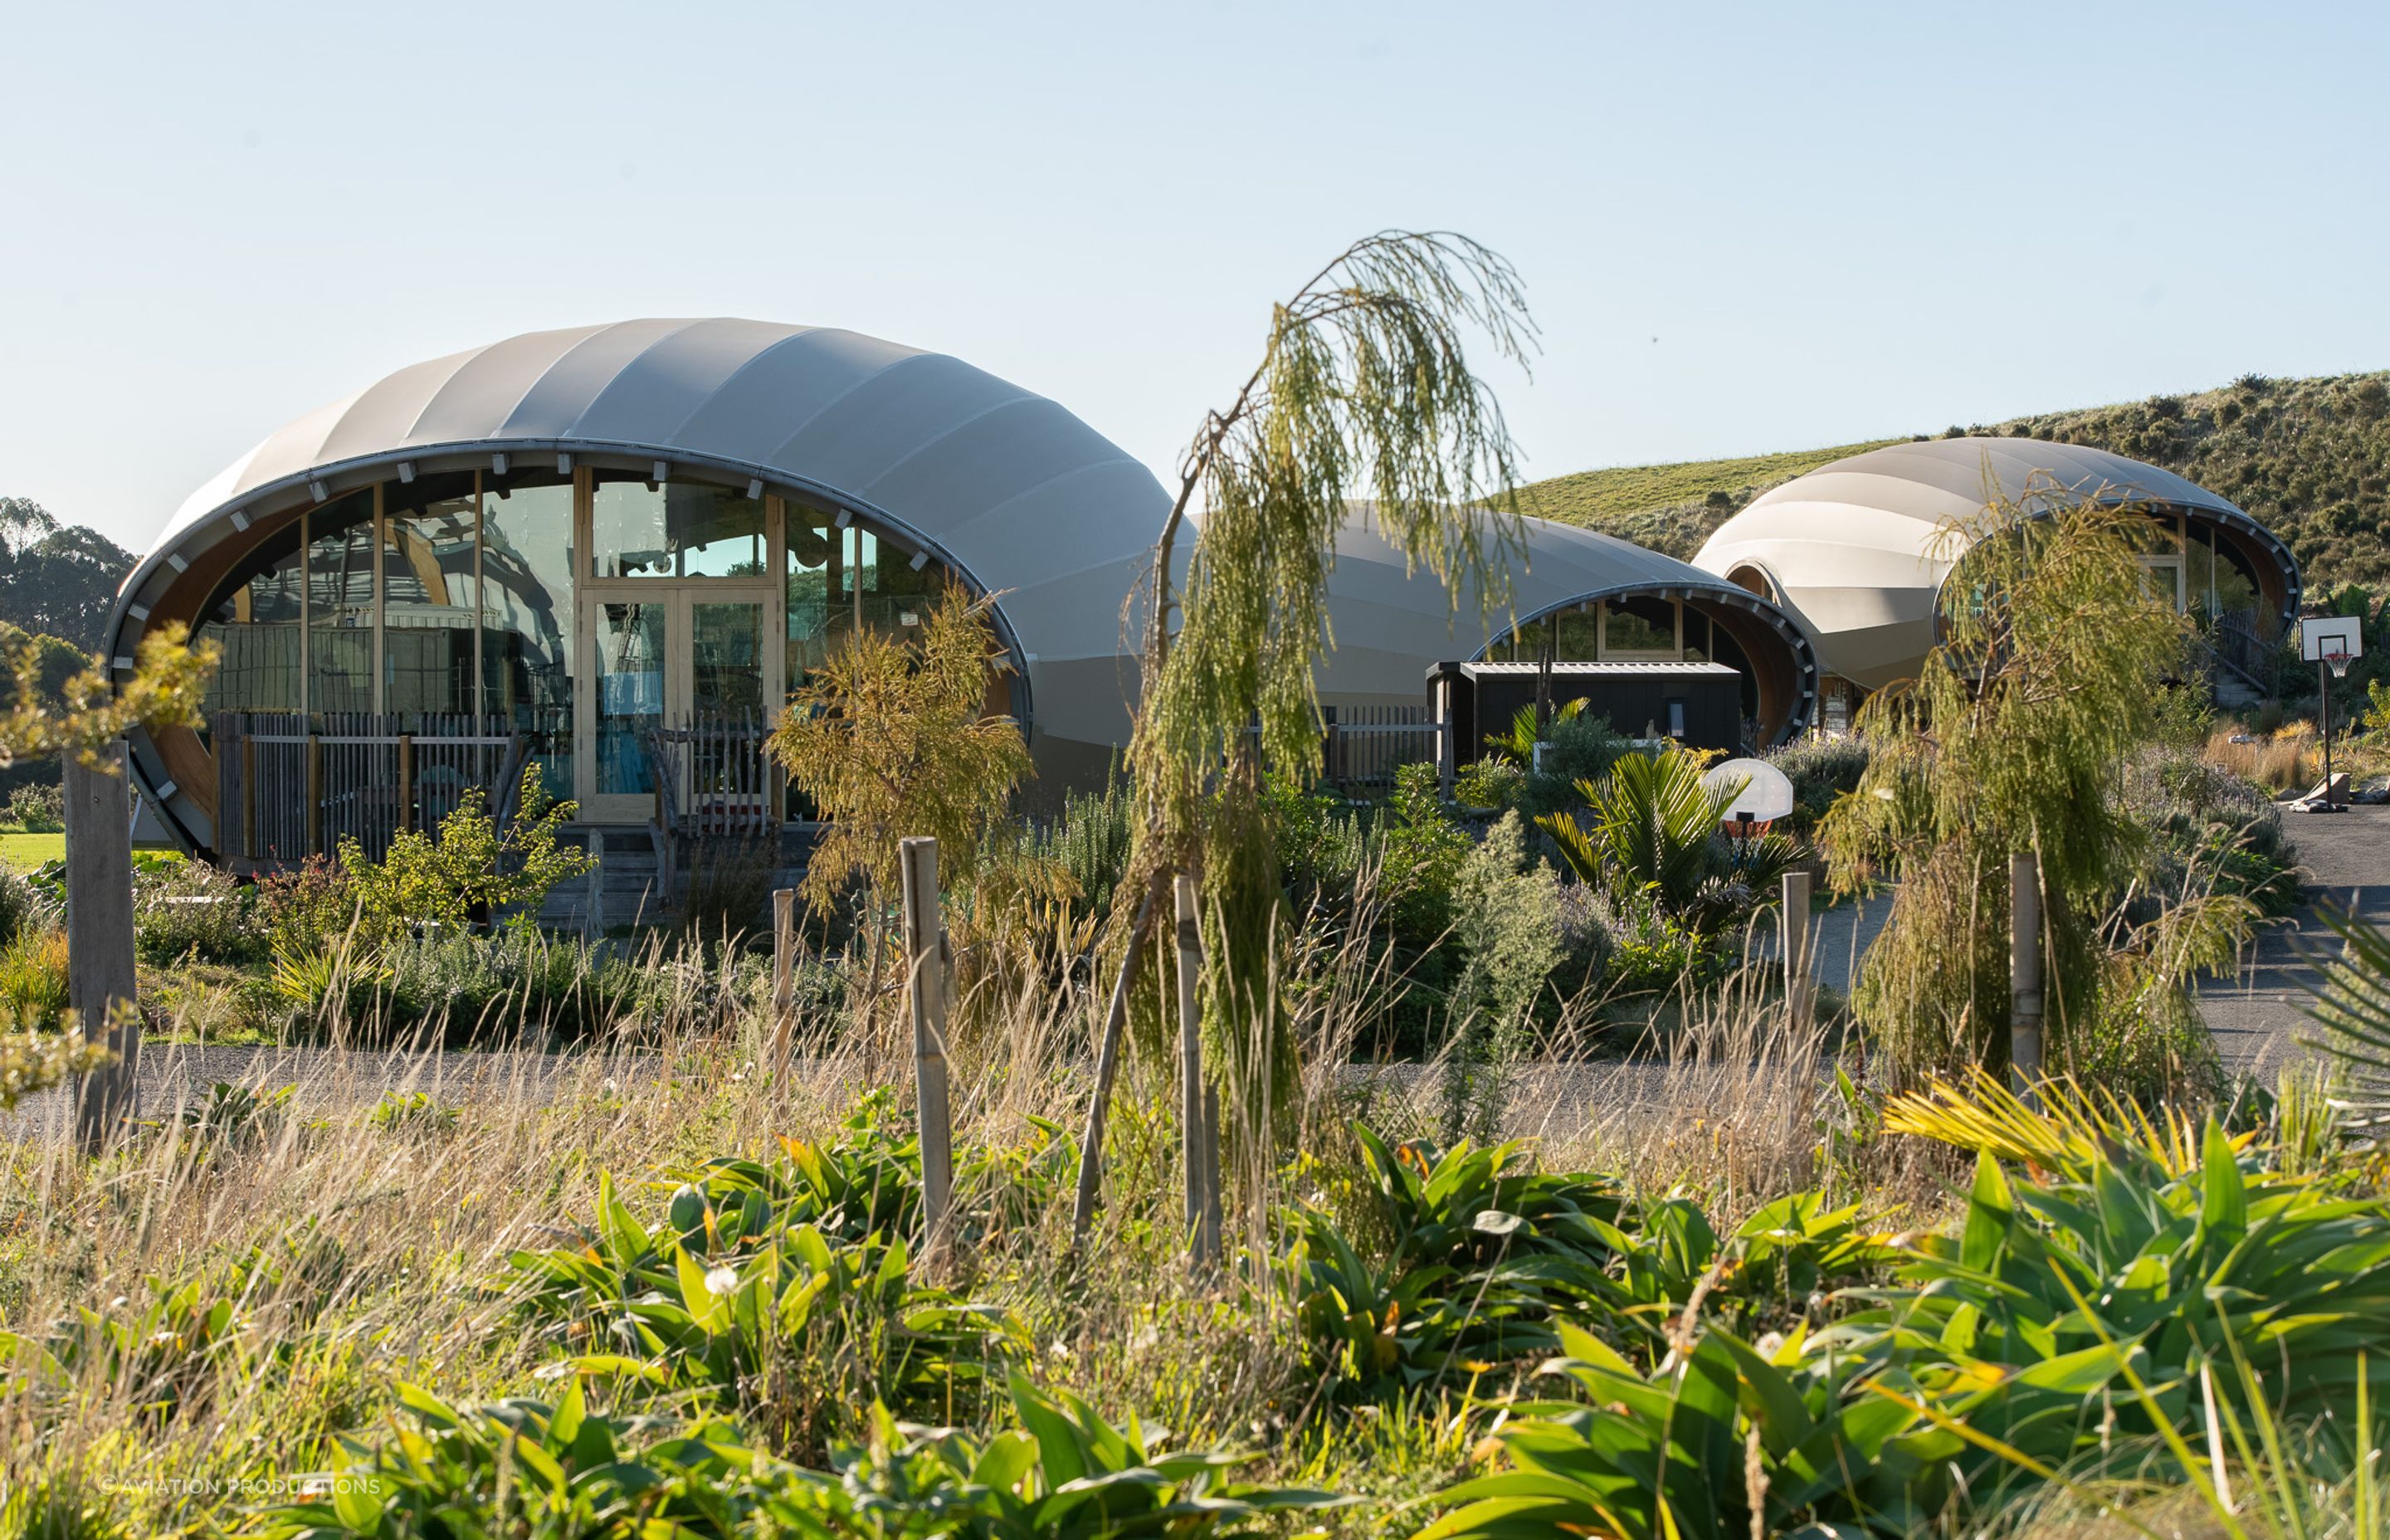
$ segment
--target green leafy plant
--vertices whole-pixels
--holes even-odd
[[[1446,1008],[1452,1026],[1445,1061],[1444,1135],[1452,1139],[1464,1131],[1487,1137],[1507,1108],[1510,1069],[1528,1053],[1535,1006],[1561,956],[1559,885],[1549,866],[1528,860],[1519,816],[1507,813],[1462,862],[1454,882],[1455,937],[1466,959],[1447,996]]]
[[[342,1439],[345,1465],[316,1479],[312,1495],[256,1515],[259,1540],[431,1534],[471,1540],[505,1535],[546,1540],[726,1540],[735,1534],[901,1540],[974,1534],[995,1540],[1118,1540],[1160,1534],[1194,1540],[1272,1532],[1274,1515],[1335,1508],[1345,1501],[1322,1491],[1250,1484],[1233,1474],[1250,1457],[1169,1449],[1166,1431],[1137,1423],[1121,1430],[1070,1393],[1047,1394],[1016,1377],[1009,1392],[1021,1427],[980,1441],[955,1430],[900,1423],[879,1406],[866,1411],[867,1440],[833,1453],[829,1472],[792,1467],[748,1445],[734,1424],[714,1419],[677,1428],[658,1418],[593,1415],[576,1380],[553,1405],[520,1398],[476,1408],[456,1408],[415,1386],[401,1386],[401,1406],[383,1440]]]
[[[457,1126],[463,1115],[460,1109],[437,1102],[429,1093],[421,1091],[405,1092],[386,1092],[366,1116],[367,1125],[381,1132],[449,1132]]]
[[[348,874],[358,930],[363,939],[379,946],[411,929],[428,925],[459,928],[513,905],[534,909],[553,887],[585,875],[593,861],[585,851],[560,843],[559,833],[577,812],[577,804],[552,797],[537,764],[525,765],[516,813],[501,832],[480,788],[469,788],[431,833],[405,829],[393,837],[381,861],[371,861],[353,839],[342,839],[339,865]]]
[[[293,1084],[263,1091],[240,1084],[221,1081],[212,1083],[205,1101],[184,1107],[178,1114],[179,1124],[195,1136],[229,1143],[263,1136],[279,1124],[297,1088]]]
[[[140,957],[156,965],[186,960],[240,966],[266,954],[265,937],[258,923],[252,898],[231,875],[199,861],[181,861],[161,870],[138,874],[135,883],[135,946]]]
[[[1589,812],[1590,825],[1574,814],[1548,815],[1537,819],[1579,880],[1603,889],[1618,899],[1641,900],[1700,935],[1713,935],[1766,900],[1770,884],[1797,858],[1797,847],[1781,834],[1730,841],[1719,831],[1722,820],[1731,809],[1735,789],[1705,785],[1699,759],[1685,751],[1672,748],[1657,755],[1630,754],[1619,760],[1601,782],[1581,782],[1577,788]]]
[[[1588,702],[1582,698],[1562,701],[1554,711],[1550,725],[1540,722],[1535,705],[1521,706],[1505,730],[1486,737],[1485,743],[1496,756],[1522,768],[1535,766],[1536,747],[1545,740],[1549,725],[1574,720],[1585,712]]]
[[[1445,1152],[1420,1141],[1390,1148],[1368,1129],[1357,1127],[1370,1223],[1390,1238],[1381,1255],[1367,1255],[1324,1211],[1307,1207],[1297,1215],[1302,1242],[1291,1259],[1304,1333],[1307,1369],[1320,1376],[1327,1394],[1343,1402],[1393,1402],[1450,1380],[1464,1380],[1553,1349],[1556,1310],[1606,1310],[1618,1296],[1603,1269],[1615,1251],[1618,1190],[1603,1177],[1537,1173],[1518,1143],[1482,1149],[1464,1142]]]
[[[53,781],[18,787],[9,796],[5,819],[29,833],[59,832],[64,830],[64,800],[63,786]]]

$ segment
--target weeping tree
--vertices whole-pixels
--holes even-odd
[[[1225,407],[1209,413],[1180,463],[1177,493],[1153,554],[1140,653],[1142,697],[1128,757],[1141,809],[1130,866],[1115,912],[1128,932],[1100,1038],[1097,1088],[1084,1145],[1077,1222],[1083,1235],[1091,1216],[1108,1102],[1137,971],[1177,872],[1192,874],[1203,891],[1206,939],[1202,996],[1208,1055],[1246,1126],[1264,1126],[1291,1069],[1292,1044],[1268,987],[1280,892],[1261,789],[1265,768],[1303,779],[1319,771],[1321,721],[1313,668],[1334,640],[1322,600],[1339,532],[1361,497],[1377,532],[1407,559],[1481,606],[1508,601],[1500,557],[1523,549],[1513,496],[1515,452],[1495,397],[1466,358],[1464,337],[1483,336],[1500,356],[1523,364],[1534,335],[1514,270],[1498,254],[1456,234],[1385,232],[1354,243],[1272,311],[1258,365]]]
[[[1972,544],[1942,588],[1941,640],[1916,677],[1876,693],[1854,724],[1873,755],[1857,789],[1839,799],[1819,825],[1833,885],[1848,894],[1881,874],[1897,882],[1885,928],[1869,953],[1852,1002],[1859,1020],[1904,1084],[2008,1062],[2011,855],[2038,856],[2050,1066],[2154,1088],[2197,1072],[2205,1057],[2187,984],[2198,969],[2229,964],[2254,912],[2244,901],[2194,887],[2175,894],[2136,892],[2151,837],[2126,797],[2127,764],[2153,737],[2162,681],[2179,667],[2186,620],[2152,595],[2134,550],[2146,513],[2039,484],[2013,501],[1990,491],[1979,522],[1943,531],[1944,541]]]

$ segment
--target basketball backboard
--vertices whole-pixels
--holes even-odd
[[[2354,659],[2362,653],[2362,621],[2355,616],[2307,617],[2300,622],[2301,658],[2307,662],[2330,661],[2336,654],[2345,659]]]

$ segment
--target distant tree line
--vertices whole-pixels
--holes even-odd
[[[86,654],[101,646],[100,632],[117,588],[135,563],[134,556],[88,527],[63,523],[36,502],[25,497],[0,496],[0,621],[36,635],[56,638]]]

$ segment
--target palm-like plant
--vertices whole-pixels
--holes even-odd
[[[1790,839],[1774,833],[1729,841],[1721,831],[1722,821],[1742,789],[1740,785],[1708,786],[1695,756],[1673,748],[1658,756],[1631,754],[1620,760],[1601,782],[1578,781],[1590,823],[1571,812],[1538,817],[1577,879],[1622,899],[1642,899],[1702,934],[1712,934],[1746,909],[1798,856]]]
[[[1520,707],[1505,732],[1486,736],[1485,744],[1495,756],[1526,768],[1534,768],[1536,748],[1543,739],[1548,725],[1538,721],[1536,708],[1532,705]],[[1583,714],[1588,704],[1585,699],[1579,698],[1561,703],[1551,719],[1556,722],[1572,721]]]

